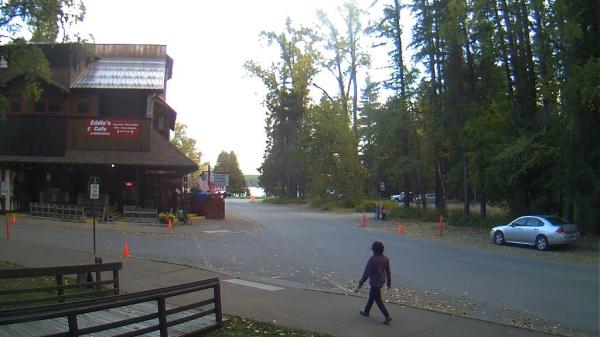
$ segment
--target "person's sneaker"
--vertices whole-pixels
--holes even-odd
[[[383,324],[388,325],[389,325],[392,320],[392,318],[390,317],[386,317],[384,321],[383,320]]]
[[[359,310],[359,311],[362,316],[369,317],[369,313],[364,312],[363,310]]]

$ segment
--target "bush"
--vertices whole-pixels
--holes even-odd
[[[489,216],[486,218],[481,218],[478,214],[464,215],[463,210],[452,210],[448,212],[447,221],[448,224],[454,226],[472,227],[483,228],[490,228],[502,224],[506,224],[511,220],[506,216]]]
[[[268,197],[264,197],[263,202],[267,203],[278,204],[303,204],[307,203],[306,200],[297,198],[287,197],[283,197],[272,196]]]
[[[480,218],[478,214],[472,214],[468,216],[464,215],[463,210],[448,210],[445,219],[446,224],[453,226],[485,228],[490,228],[500,224],[504,224],[508,223],[510,219],[505,216],[496,215],[485,218]],[[400,203],[399,207],[392,209],[388,211],[388,217],[400,219],[411,219],[432,222],[439,222],[440,216],[440,211],[436,209],[430,208],[425,209],[414,207],[404,208]]]
[[[354,208],[355,211],[360,212],[364,210],[367,212],[374,212],[377,205],[383,204],[388,211],[388,215],[391,210],[392,210],[398,207],[397,203],[393,201],[385,199],[366,199],[357,204]]]

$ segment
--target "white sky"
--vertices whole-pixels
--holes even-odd
[[[173,78],[168,82],[167,101],[178,113],[178,122],[188,124],[188,136],[197,140],[197,148],[203,155],[203,160],[215,165],[218,154],[222,151],[235,151],[243,174],[257,174],[257,169],[261,164],[266,139],[264,131],[265,109],[262,104],[265,91],[261,82],[247,73],[242,65],[248,60],[255,60],[261,64],[268,65],[277,59],[278,53],[273,49],[269,49],[258,37],[263,30],[279,32],[283,31],[285,20],[289,16],[295,24],[311,25],[317,21],[316,10],[320,8],[326,11],[332,19],[339,17],[336,10],[343,4],[343,0],[232,0],[228,1],[180,0],[85,0],[87,13],[83,23],[75,29],[84,37],[91,33],[95,43],[142,43],[167,45],[167,52],[174,60]],[[372,67],[377,68],[386,63],[385,51],[381,50],[379,58]],[[372,0],[358,0],[362,7],[369,6]],[[372,16],[381,17],[381,9],[375,9]],[[373,77],[377,79],[377,70],[371,70]],[[360,86],[364,83],[364,76],[358,80]]]

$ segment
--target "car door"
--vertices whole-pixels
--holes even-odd
[[[541,227],[544,225],[542,221],[538,219],[533,217],[529,217],[526,224],[527,226],[523,228],[522,235],[523,235],[522,239],[524,243],[533,244],[535,243],[535,239],[540,232]]]
[[[522,230],[522,227],[526,225],[526,217],[522,217],[513,221],[507,226],[506,227],[504,231],[505,240],[511,242],[520,242],[520,238],[521,236],[520,234]]]
[[[532,244],[534,239],[530,239],[534,231],[534,227],[530,225],[534,223],[535,218],[529,217],[520,217],[519,225],[515,227],[516,229],[515,238],[515,242],[523,243],[528,244]]]

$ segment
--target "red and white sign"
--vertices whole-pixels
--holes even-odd
[[[121,137],[138,137],[140,130],[140,121],[133,119],[88,119],[86,122],[86,136],[98,136]]]

